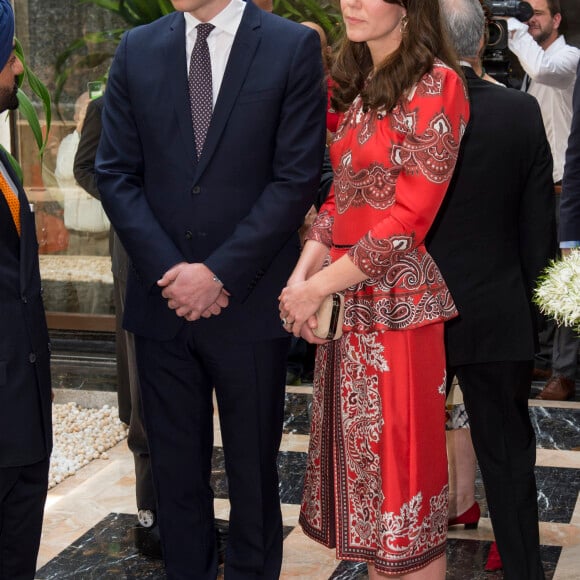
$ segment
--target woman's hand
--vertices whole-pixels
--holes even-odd
[[[315,314],[323,300],[324,296],[319,294],[316,290],[315,285],[309,281],[299,280],[296,278],[290,278],[288,287],[285,287],[279,297],[280,305],[279,303],[280,317],[285,329],[298,337],[302,336],[306,341],[319,344],[327,341],[318,342],[320,339],[314,336],[311,329],[316,327],[316,318]]]

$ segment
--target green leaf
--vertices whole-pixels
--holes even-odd
[[[54,100],[57,110],[63,90],[69,77],[77,67],[82,67],[91,69],[100,65],[114,55],[114,49],[118,44],[125,29],[119,28],[96,32],[89,33],[74,41],[57,57],[55,68],[55,81]],[[67,66],[70,58],[74,55],[76,55],[90,45],[95,47],[104,44],[109,44],[108,49],[98,53],[94,59],[91,54],[78,60],[74,65]]]
[[[275,13],[283,17],[293,20],[297,22],[312,21],[320,25],[325,30],[329,44],[334,43],[340,33],[342,20],[340,12],[333,0],[274,0],[273,4]]]
[[[37,114],[28,96],[19,88],[17,96],[19,103],[19,109],[20,113],[30,126],[38,148],[42,151],[44,142],[42,131]]]
[[[35,95],[40,99],[43,108],[45,120],[45,135],[42,144],[39,148],[40,155],[42,156],[44,152],[48,139],[52,120],[52,115],[51,98],[47,88],[33,72],[27,67],[26,74],[27,81]]]
[[[82,0],[81,4],[82,3],[87,4],[92,4],[103,8],[112,12],[119,13],[119,0]]]
[[[20,113],[26,120],[31,128],[41,156],[43,155],[48,138],[51,124],[51,100],[50,95],[46,87],[27,65],[23,52],[22,46],[18,39],[15,39],[15,53],[22,63],[24,70],[23,74],[20,76],[18,84],[18,97]],[[38,116],[29,98],[22,89],[26,81],[34,94],[40,99],[45,116],[46,130],[44,136],[43,134]]]
[[[8,151],[0,144],[0,147],[7,157],[11,165],[18,177],[21,183],[23,182],[23,173],[21,168],[18,162],[12,154]]]

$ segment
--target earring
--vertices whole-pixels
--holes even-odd
[[[405,15],[403,15],[400,21],[400,30],[401,34],[403,34],[407,31],[406,30],[408,23],[408,17],[405,13]]]

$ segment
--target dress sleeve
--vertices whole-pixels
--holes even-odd
[[[322,205],[315,220],[306,235],[304,240],[312,240],[317,241],[330,248],[332,244],[332,231],[334,219],[335,203],[334,186],[332,185],[325,201]]]
[[[406,106],[396,108],[391,115],[390,123],[400,123],[409,128],[403,142],[389,147],[392,163],[400,169],[395,188],[395,200],[390,212],[359,240],[349,251],[350,259],[370,278],[381,278],[399,257],[401,252],[406,253],[423,244],[426,235],[434,220],[444,197],[456,164],[461,140],[469,117],[469,106],[464,84],[457,74],[449,69],[442,67],[425,76],[418,84],[415,93]]]

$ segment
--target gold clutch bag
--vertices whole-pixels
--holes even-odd
[[[314,335],[325,340],[335,340],[341,337],[343,333],[344,311],[344,296],[339,293],[335,293],[326,297],[320,306],[316,314],[317,320],[317,328],[313,330]]]

